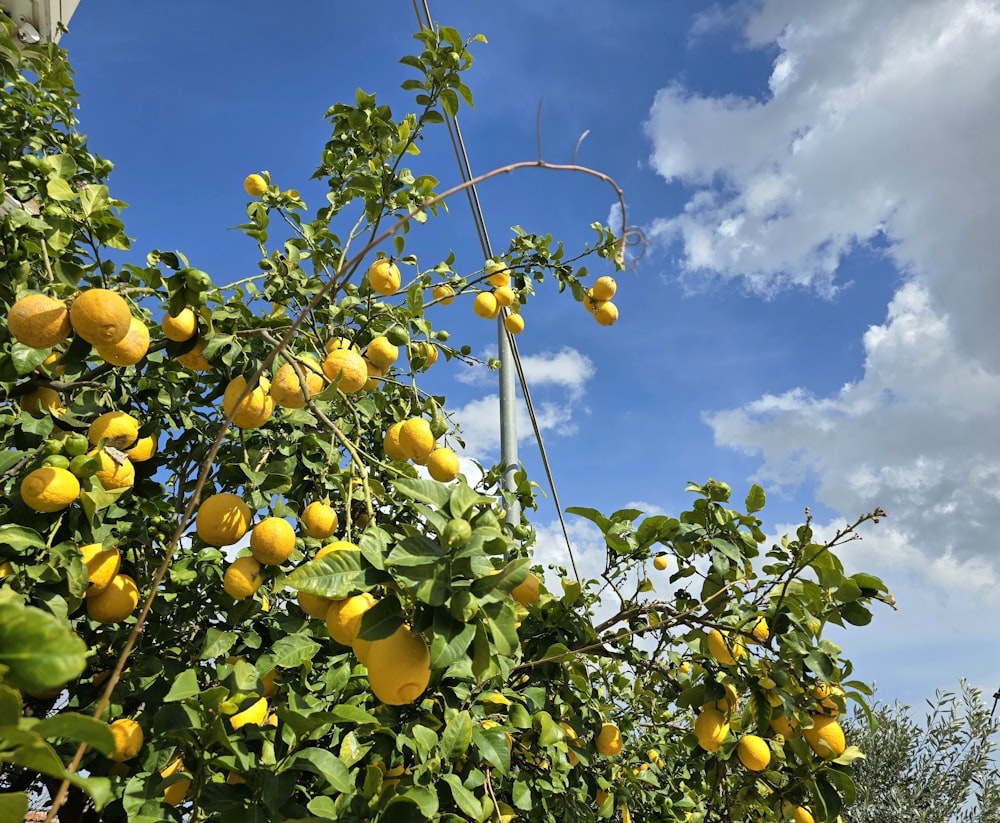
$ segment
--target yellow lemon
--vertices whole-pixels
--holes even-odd
[[[74,300],[70,309],[70,322],[77,334],[89,343],[96,346],[107,346],[117,343],[123,339],[129,331],[132,318],[128,303],[118,294],[110,290],[99,288],[91,288],[80,293]]]
[[[487,280],[493,287],[504,287],[509,285],[510,281],[510,271],[504,264],[493,260],[488,260],[485,266],[487,274]]]
[[[411,344],[409,351],[410,357],[411,369],[421,371],[425,371],[433,366],[438,361],[438,347],[431,343],[422,341]]]
[[[383,446],[386,456],[393,460],[404,461],[408,459],[407,453],[403,450],[399,439],[401,430],[405,421],[399,421],[390,426],[383,441]]]
[[[147,354],[150,343],[150,333],[143,321],[131,316],[127,333],[120,341],[107,345],[97,345],[97,351],[100,357],[110,364],[118,366],[130,366],[139,363]]]
[[[97,446],[103,439],[106,445],[122,450],[133,445],[138,438],[140,425],[138,420],[125,412],[113,411],[102,414],[93,421],[88,430],[88,439],[92,445]]]
[[[187,352],[177,356],[178,362],[185,367],[194,371],[205,371],[211,369],[211,364],[202,354],[204,347],[204,340],[199,339],[192,348]]]
[[[115,743],[115,751],[109,756],[113,761],[121,762],[134,758],[142,748],[144,740],[144,735],[141,726],[134,720],[127,718],[122,718],[112,722],[109,727]]]
[[[88,596],[98,595],[107,589],[114,577],[118,574],[120,566],[120,553],[114,548],[104,550],[101,543],[83,545],[80,550],[83,561],[88,571],[88,579],[91,584],[87,591]]]
[[[567,757],[568,761],[573,768],[579,763],[579,759],[573,749],[578,739],[578,735],[575,729],[567,722],[561,720],[560,725],[563,729],[565,733],[568,748]]]
[[[267,183],[262,175],[255,173],[247,176],[244,181],[244,188],[247,194],[252,197],[261,197],[267,190]]]
[[[129,488],[134,485],[135,475],[134,467],[127,457],[119,461],[103,448],[98,452],[102,467],[94,474],[104,489],[109,490]]]
[[[223,587],[226,593],[236,600],[241,600],[253,595],[259,588],[263,580],[262,567],[260,562],[252,556],[243,556],[233,561],[227,569],[224,575]]]
[[[375,598],[367,592],[340,600],[335,600],[328,610],[325,619],[330,635],[339,643],[346,646],[351,646],[356,638],[363,615],[377,602]]]
[[[328,610],[335,600],[332,599],[299,592],[296,597],[300,607],[311,619],[324,619]]]
[[[263,725],[267,715],[268,709],[267,699],[262,697],[244,710],[233,715],[229,719],[232,729],[237,730],[246,725],[255,725],[259,726]]]
[[[251,531],[250,544],[251,553],[258,562],[268,565],[279,565],[289,558],[295,547],[295,533],[291,524],[282,518],[276,517],[268,517],[259,522]]]
[[[61,343],[69,334],[71,329],[69,312],[63,302],[41,293],[27,295],[12,305],[8,317],[8,331],[15,340],[29,347],[39,349],[51,348]]]
[[[729,733],[729,724],[724,714],[716,709],[706,708],[697,717],[694,730],[699,742],[699,746],[707,751],[716,752]]]
[[[196,530],[200,538],[210,545],[221,547],[234,544],[240,540],[249,528],[251,517],[251,511],[244,501],[237,495],[226,493],[211,495],[201,503],[196,516]]]
[[[382,378],[384,378],[388,370],[383,369],[366,359],[365,361],[367,374],[368,378],[362,388],[366,391],[373,391],[378,388]]]
[[[452,449],[441,447],[433,450],[427,458],[426,465],[432,478],[440,482],[446,483],[452,481],[457,475],[460,467],[459,458]]]
[[[371,362],[383,370],[389,369],[396,361],[399,355],[399,348],[391,343],[385,336],[380,336],[375,338],[369,343],[364,356]]]
[[[157,443],[155,436],[147,436],[137,440],[134,446],[124,451],[126,455],[132,462],[142,462],[150,459],[155,452]]]
[[[834,717],[823,715],[812,715],[813,727],[803,730],[803,735],[815,753],[822,757],[839,757],[843,752],[846,746],[845,736],[842,728]]]
[[[595,740],[595,748],[601,755],[610,756],[616,756],[622,753],[623,747],[623,742],[620,730],[615,723],[606,722],[602,724],[601,730]]]
[[[719,630],[712,628],[708,634],[707,641],[709,653],[721,664],[727,666],[736,665],[738,658],[744,654],[745,648],[739,638],[730,645]]]
[[[398,440],[400,449],[407,458],[417,463],[423,464],[434,450],[435,440],[428,421],[422,418],[410,418],[404,422],[399,431]]]
[[[715,702],[713,708],[714,708],[724,713],[738,710],[738,696],[735,687],[730,683],[723,684],[725,692],[725,697]]]
[[[18,401],[21,408],[29,414],[34,415],[42,411],[46,412],[59,409],[61,405],[61,399],[58,391],[46,386],[40,386],[32,391],[20,396]]]
[[[482,292],[475,297],[473,308],[475,314],[485,319],[495,319],[499,314],[501,308],[495,296],[490,292]]]
[[[33,470],[25,476],[20,487],[20,493],[25,505],[38,512],[49,513],[59,511],[67,507],[80,496],[81,490],[79,480],[68,469],[57,467],[44,467]]]
[[[659,555],[654,558],[653,563],[655,569],[661,571],[665,570],[668,565],[668,557],[665,555]]]
[[[761,771],[767,767],[770,761],[771,755],[770,749],[766,741],[755,735],[745,735],[739,742],[737,751],[739,759],[749,771]]]
[[[350,550],[357,551],[359,547],[355,544],[347,541],[339,540],[325,546],[316,552],[315,558],[319,558],[331,553],[334,552],[346,550]]]
[[[399,290],[401,282],[400,272],[396,265],[386,258],[380,258],[373,263],[368,270],[367,277],[372,289],[379,294],[385,296],[391,295]]]
[[[367,665],[370,685],[376,697],[384,703],[391,705],[403,705],[415,702],[426,689],[430,680],[430,651],[422,636],[412,633],[409,626],[403,625],[387,638],[373,641],[367,652]]]
[[[191,308],[184,308],[177,316],[166,314],[160,325],[166,338],[176,342],[183,342],[192,338],[198,330],[197,316]]]
[[[522,333],[525,327],[525,322],[522,315],[520,313],[516,314],[508,314],[504,321],[505,329],[511,334],[516,335]]]
[[[264,384],[264,379],[240,400],[248,385],[245,377],[239,375],[227,385],[223,398],[223,411],[228,418],[231,414],[233,424],[241,428],[248,429],[258,428],[263,425],[269,420],[273,413],[275,403],[268,393],[269,386]]]
[[[594,300],[600,302],[605,302],[611,300],[614,296],[617,289],[617,285],[615,279],[609,276],[601,276],[594,284],[590,292]]]
[[[138,604],[139,596],[138,588],[135,582],[131,577],[121,574],[116,574],[104,590],[98,594],[88,596],[86,600],[88,617],[102,624],[113,624],[122,621],[134,612]]]
[[[787,740],[791,739],[797,736],[795,728],[796,723],[783,715],[779,715],[770,720],[770,726],[772,730],[781,735]]]
[[[269,389],[270,395],[276,404],[284,408],[297,409],[306,407],[306,390],[310,399],[314,397],[322,391],[325,385],[320,366],[314,358],[308,355],[299,356],[297,363],[299,370],[306,379],[305,391],[292,363],[285,363],[277,371]]]
[[[612,302],[608,301],[600,304],[594,311],[594,316],[598,323],[603,326],[611,326],[618,320],[619,314],[617,307]]]
[[[508,286],[502,286],[494,289],[492,293],[498,305],[504,308],[511,307],[517,298],[516,293]]]
[[[317,539],[325,539],[334,534],[338,525],[338,516],[336,512],[329,504],[319,501],[315,501],[306,506],[300,517],[307,536]]]
[[[529,606],[537,602],[539,598],[540,582],[539,578],[533,573],[529,572],[523,581],[512,590],[511,594],[515,601],[525,606]]]
[[[453,289],[450,285],[444,284],[439,284],[433,288],[432,293],[433,299],[442,305],[449,305],[455,300],[455,294]]]
[[[753,643],[754,641],[762,643],[768,639],[770,630],[766,618],[761,615],[754,623],[751,629],[751,633],[754,639],[755,640],[749,642]]]
[[[329,380],[336,382],[339,389],[345,393],[354,393],[363,388],[368,379],[368,373],[365,361],[359,353],[350,349],[335,349],[327,355],[322,367],[324,373]]]

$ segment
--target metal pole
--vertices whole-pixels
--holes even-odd
[[[503,313],[498,320],[498,344],[500,365],[499,376],[500,418],[500,440],[501,464],[503,471],[503,486],[506,491],[513,493],[516,489],[515,475],[518,468],[518,455],[516,409],[517,400],[516,391],[516,376],[511,345],[504,323]],[[506,523],[516,527],[520,522],[520,508],[518,502],[514,501],[506,506]]]

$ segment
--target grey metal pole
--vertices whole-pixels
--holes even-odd
[[[499,373],[500,437],[501,464],[503,471],[503,486],[506,491],[512,492],[516,490],[515,475],[519,465],[518,457],[516,410],[517,399],[516,390],[516,373],[512,349],[504,323],[503,312],[498,319],[498,344],[500,367]],[[514,527],[520,523],[520,506],[515,501],[506,507],[506,522]]]

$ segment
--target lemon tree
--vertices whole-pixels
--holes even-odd
[[[874,601],[892,601],[882,580],[845,572],[835,553],[876,510],[827,540],[815,537],[809,523],[776,544],[763,531],[764,490],[754,485],[738,509],[725,483],[691,484],[691,509],[673,516],[574,509],[604,535],[608,562],[599,578],[583,580],[533,562],[535,487],[522,470],[513,489],[501,489],[499,466],[470,486],[457,455],[463,444],[443,398],[420,388],[424,372],[473,353],[442,326],[451,311],[504,320],[511,333],[531,333],[522,316],[540,284],[552,280],[595,316],[594,333],[618,320],[614,273],[623,266],[623,239],[597,224],[593,243],[571,256],[555,239],[515,229],[496,260],[420,259],[408,250],[408,236],[437,214],[449,193],[405,164],[472,95],[463,79],[476,44],[447,27],[417,32],[419,53],[405,57],[413,108],[400,116],[365,90],[326,112],[331,132],[314,175],[328,190],[314,213],[296,190],[261,169],[247,174],[244,233],[257,250],[259,273],[226,283],[178,253],[156,250],[136,259],[107,180],[111,168],[74,128],[76,97],[65,55],[52,45],[18,50],[2,17],[3,104],[0,108],[0,183],[17,205],[0,218],[5,274],[0,293],[0,669],[0,818],[20,819],[30,802],[68,821],[577,820],[834,820],[854,795],[849,764],[860,755],[836,720],[848,700],[863,703],[866,690],[824,627],[867,624]]]

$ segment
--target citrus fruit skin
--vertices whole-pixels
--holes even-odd
[[[739,640],[733,643],[731,648],[726,639],[718,629],[711,629],[707,637],[707,643],[709,652],[721,665],[730,666],[736,665],[737,659],[743,655],[745,648]]]
[[[367,275],[368,280],[373,290],[383,296],[390,296],[399,290],[401,283],[401,277],[398,267],[388,259],[382,258],[375,261],[368,270]]]
[[[487,280],[493,287],[504,287],[509,285],[510,281],[510,271],[501,263],[494,261],[488,261],[485,266],[487,273]]]
[[[168,785],[164,790],[163,799],[166,804],[173,806],[177,806],[184,800],[191,785],[191,780],[187,778],[183,778]]]
[[[319,501],[315,501],[306,506],[300,518],[303,524],[306,535],[316,539],[325,539],[333,535],[338,525],[338,517],[336,511],[326,503]]]
[[[150,343],[150,333],[143,321],[135,317],[131,317],[128,331],[123,339],[114,344],[97,346],[98,355],[108,363],[118,366],[130,366],[139,363],[147,354]]]
[[[254,197],[261,197],[267,190],[267,183],[263,176],[259,174],[254,173],[247,176],[244,181],[244,189],[249,196]]]
[[[32,391],[20,396],[18,400],[20,407],[30,415],[56,410],[60,408],[61,400],[59,393],[50,387],[40,386]]]
[[[324,361],[322,368],[324,373],[329,380],[336,382],[339,389],[345,393],[354,393],[362,389],[368,379],[368,371],[364,358],[355,350],[338,348],[330,352]]]
[[[367,592],[344,599],[335,600],[328,610],[325,619],[332,638],[342,645],[351,647],[357,637],[363,615],[368,610],[377,602],[375,598]]]
[[[706,708],[698,715],[694,730],[701,748],[710,752],[716,752],[728,735],[730,727],[725,715],[716,709],[712,708]]]
[[[726,713],[738,710],[739,706],[737,692],[734,686],[730,683],[723,684],[726,696],[716,701],[712,704],[706,704],[706,707],[711,707],[716,709],[721,712]]]
[[[459,458],[452,449],[441,447],[433,450],[427,458],[426,465],[431,477],[435,480],[445,483],[451,482],[457,476],[460,466]]]
[[[131,577],[121,574],[116,574],[105,589],[97,595],[91,595],[86,598],[86,605],[88,616],[95,621],[106,625],[117,623],[125,619],[134,612],[138,604],[139,594],[137,585]]]
[[[784,803],[783,808],[784,816],[791,819],[795,823],[815,823],[814,818],[810,811],[805,808],[800,806],[794,807],[788,803]]]
[[[529,572],[525,579],[512,590],[511,594],[515,601],[525,606],[529,606],[537,602],[539,598],[540,579],[534,574]]]
[[[511,334],[516,335],[522,333],[525,327],[525,322],[522,315],[518,313],[519,314],[510,314],[505,318],[504,323],[505,329]]]
[[[438,361],[438,348],[434,344],[427,342],[415,342],[410,349],[410,356],[411,368],[418,371],[425,371],[433,366]],[[418,365],[415,368],[415,360]]]
[[[821,757],[839,757],[843,752],[846,746],[844,732],[837,720],[832,717],[824,715],[812,715],[813,727],[803,730],[803,735],[814,752]]]
[[[166,338],[175,342],[183,342],[192,338],[198,330],[197,316],[191,308],[185,308],[177,315],[165,314],[161,327]]]
[[[95,346],[109,346],[122,340],[130,330],[132,317],[128,303],[118,294],[107,289],[91,288],[80,293],[74,300],[70,309],[70,319],[72,327],[80,337]]]
[[[781,735],[787,740],[798,736],[793,723],[785,715],[779,715],[770,720],[770,726],[773,731]]]
[[[87,568],[90,585],[84,596],[97,596],[107,589],[114,577],[118,574],[120,567],[120,553],[114,548],[104,550],[101,543],[83,545],[80,550],[83,562]]]
[[[595,741],[595,748],[601,755],[608,756],[615,756],[620,755],[623,749],[623,742],[620,730],[616,724],[609,722],[604,722]]]
[[[273,413],[275,404],[273,399],[269,396],[267,387],[261,383],[251,390],[243,399],[238,400],[248,386],[246,377],[238,376],[229,383],[225,391],[223,399],[223,410],[227,417],[232,416],[232,423],[240,428],[247,429],[259,428],[269,420]]]
[[[425,462],[434,449],[435,439],[431,430],[429,421],[423,418],[410,418],[404,422],[399,431],[398,438],[399,447],[405,458],[421,464]]]
[[[493,295],[498,305],[503,308],[510,307],[516,301],[517,297],[516,293],[508,286],[501,286],[493,290]]]
[[[238,495],[227,493],[220,493],[211,496],[200,504],[196,517],[196,530],[200,538],[210,545],[220,547],[234,544],[240,540],[249,528],[251,517],[251,511],[244,501]]]
[[[266,698],[262,697],[242,711],[235,714],[229,718],[230,723],[235,731],[246,725],[255,725],[259,726],[263,725],[267,715],[268,705]]]
[[[386,337],[381,336],[375,338],[369,343],[365,353],[365,358],[372,363],[384,371],[389,369],[396,361],[399,355],[399,348],[391,343]]]
[[[306,380],[306,391],[304,391],[300,380],[293,367],[289,362],[282,365],[276,373],[270,387],[270,396],[277,405],[285,408],[296,409],[305,407],[307,403],[306,396],[307,390],[309,398],[313,398],[323,390],[325,384],[320,367],[315,358],[304,356],[299,359],[298,368]]]
[[[404,624],[387,638],[373,641],[365,654],[370,684],[375,695],[382,702],[391,705],[406,705],[415,702],[426,689],[430,680],[430,653],[426,641],[419,635],[412,633],[410,627]]]
[[[746,735],[739,741],[737,753],[742,764],[750,771],[762,771],[768,766],[771,758],[770,748],[765,740],[755,735]]]
[[[115,750],[109,758],[119,763],[134,758],[141,750],[144,740],[143,730],[137,722],[128,718],[122,718],[112,722],[109,727],[115,742]]]
[[[183,354],[177,356],[177,361],[183,366],[194,371],[205,371],[211,369],[211,364],[202,354],[204,347],[204,341],[199,339],[191,350]]]
[[[324,619],[328,610],[334,601],[332,599],[299,592],[297,598],[300,607],[311,619]]]
[[[378,388],[382,378],[388,373],[388,369],[382,369],[366,359],[365,361],[367,374],[368,378],[363,387],[364,391],[373,391]]]
[[[450,285],[444,284],[439,284],[432,289],[432,295],[433,299],[442,305],[449,305],[455,300],[455,294],[453,289]]]
[[[38,512],[50,513],[62,510],[79,498],[81,490],[79,481],[69,469],[54,467],[43,467],[30,472],[22,481],[20,489],[21,496],[26,505]]]
[[[594,311],[594,316],[597,322],[603,326],[610,326],[617,322],[619,315],[617,307],[612,302],[608,301],[600,304]]]
[[[595,301],[602,302],[610,301],[614,296],[617,290],[617,284],[614,278],[610,276],[601,276],[594,284],[590,291],[591,296]]]
[[[478,316],[487,319],[494,319],[498,316],[501,307],[493,293],[489,292],[482,292],[476,296],[473,306],[474,313]]]
[[[393,460],[404,461],[408,459],[407,455],[400,443],[400,433],[405,421],[398,421],[389,428],[383,440],[383,446],[386,456]]]
[[[39,349],[50,348],[57,345],[67,338],[71,330],[69,311],[63,302],[42,293],[27,295],[13,304],[8,315],[8,330],[15,340],[29,347]]]
[[[135,474],[134,466],[126,456],[120,463],[103,448],[98,452],[101,463],[101,467],[94,475],[100,482],[104,489],[109,491],[117,489],[131,488],[134,484]]]
[[[98,446],[103,438],[106,444],[119,449],[124,449],[133,445],[138,438],[139,427],[139,421],[127,413],[119,411],[113,411],[102,414],[91,423],[88,432],[88,438],[92,446]]]
[[[135,445],[124,451],[131,462],[143,462],[152,458],[155,452],[157,443],[155,437],[151,435],[141,438],[136,441]]]
[[[317,559],[337,551],[358,551],[359,547],[355,544],[347,541],[339,540],[320,548],[313,559]]]
[[[659,555],[654,558],[653,564],[655,569],[661,571],[665,570],[668,566],[668,560],[667,556],[663,555]]]
[[[258,523],[251,532],[250,547],[252,555],[259,563],[267,565],[279,565],[287,560],[295,548],[295,531],[289,522],[279,517],[268,517]]]
[[[236,600],[242,600],[254,594],[259,588],[263,580],[261,563],[254,556],[246,556],[238,558],[232,562],[225,572],[223,584],[224,591]]]
[[[748,641],[762,643],[767,641],[770,631],[766,618],[761,615],[754,623],[751,629],[751,634],[753,635],[754,641]]]

